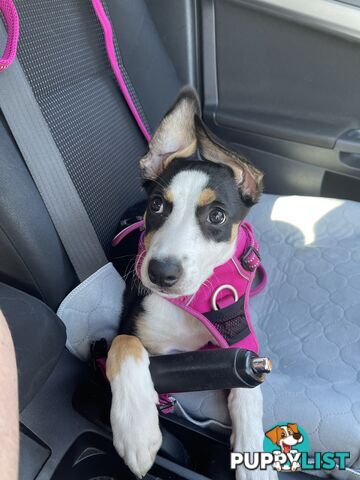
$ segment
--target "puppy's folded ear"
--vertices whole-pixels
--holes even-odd
[[[268,438],[275,444],[279,444],[278,443],[281,437],[281,428],[278,426],[277,426],[272,429],[266,432],[265,435]]]
[[[200,104],[196,92],[191,88],[188,87],[182,90],[174,105],[164,117],[149,144],[149,152],[140,161],[140,165],[144,178],[148,180],[155,180],[175,157],[185,158],[190,156],[196,151],[197,143],[194,121],[195,114],[200,114]]]
[[[298,425],[296,424],[289,423],[288,422],[287,427],[292,430],[293,433],[299,433]]]
[[[204,124],[200,118],[196,114],[195,119],[195,128],[198,141],[198,145],[201,155],[206,159],[213,162],[227,165],[233,170],[234,176],[239,188],[239,191],[244,202],[249,206],[255,204],[259,198],[263,189],[263,174],[248,161],[239,154],[226,148],[220,141]]]

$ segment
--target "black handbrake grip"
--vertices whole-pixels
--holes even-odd
[[[219,348],[150,357],[150,369],[156,392],[161,393],[169,393],[238,388],[254,388],[265,381],[266,374],[271,372],[272,366],[271,361],[267,358],[258,357],[253,351],[236,348],[219,349]]]

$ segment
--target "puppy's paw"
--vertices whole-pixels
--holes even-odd
[[[162,443],[162,437],[159,426],[158,413],[155,403],[144,403],[140,409],[134,409],[130,414],[128,411],[128,419],[125,410],[118,415],[117,412],[112,411],[111,420],[113,431],[113,443],[115,448],[126,464],[135,475],[140,478],[144,477],[153,465],[157,453]]]
[[[148,367],[149,361],[147,353],[140,344],[139,351],[124,358],[111,378],[111,369],[107,367],[108,378],[110,379],[112,392],[112,402],[110,418],[113,434],[113,445],[126,464],[137,477],[142,478],[149,470],[153,464],[157,453],[162,443],[162,437],[159,426],[159,421],[157,408],[158,396],[155,391]],[[137,340],[127,339],[128,345],[131,341],[132,353],[135,347],[139,345]],[[127,348],[130,353],[130,348],[127,344],[121,348],[123,352]],[[115,349],[112,345],[114,359]]]

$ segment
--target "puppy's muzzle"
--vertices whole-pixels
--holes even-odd
[[[154,284],[162,288],[169,288],[175,285],[178,282],[183,272],[182,264],[175,259],[171,257],[160,260],[161,259],[151,259],[148,266],[148,273],[150,281]]]

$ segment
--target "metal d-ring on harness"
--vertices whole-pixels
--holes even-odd
[[[213,310],[215,311],[219,310],[219,308],[216,302],[218,296],[221,291],[225,290],[230,290],[233,294],[233,299],[235,304],[239,299],[238,293],[236,289],[232,285],[228,284],[225,284],[218,287],[213,294],[211,299],[212,305]]]

